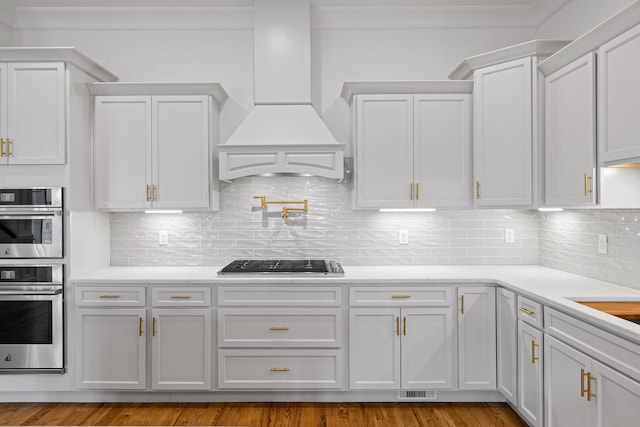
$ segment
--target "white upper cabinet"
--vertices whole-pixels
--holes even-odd
[[[150,207],[149,186],[151,182],[151,98],[143,96],[102,96],[96,97],[94,114],[95,198],[97,209],[142,209]]]
[[[413,151],[414,159],[415,207],[470,207],[470,186],[471,172],[470,159],[470,120],[471,96],[466,94],[433,94],[429,95],[414,95],[414,146]]]
[[[404,85],[346,83],[342,93],[349,101],[355,92],[355,184],[353,209],[451,207],[471,207],[470,174],[470,82],[423,82],[423,84]],[[388,93],[392,88],[400,93]]]
[[[595,119],[595,58],[592,52],[552,73],[545,78],[546,97],[546,206],[573,206],[592,205],[596,203],[596,152]]]
[[[65,124],[65,65],[61,62],[46,63],[42,62],[10,62],[0,64],[0,146],[0,164],[65,164],[66,129]]]
[[[598,95],[598,142],[600,150],[600,163],[605,165],[640,161],[640,120],[638,120],[638,103],[640,99],[640,81],[636,75],[640,67],[640,26],[637,26],[598,48],[598,71],[597,75]]]
[[[495,206],[529,206],[533,205],[532,162],[533,145],[532,136],[532,95],[533,91],[532,72],[532,57],[527,57],[476,70],[474,74],[474,148],[475,192],[476,205],[480,207]]]
[[[94,125],[95,199],[97,209],[118,211],[152,209],[205,209],[210,207],[211,178],[210,167],[212,160],[210,147],[212,135],[217,135],[217,103],[213,102],[206,88],[183,90],[192,94],[180,95],[171,93],[176,91],[154,85],[133,88],[121,87],[116,84],[95,84],[90,86],[92,93],[99,95],[95,97]],[[120,95],[128,90],[144,95]],[[163,93],[159,95],[148,95],[152,92]]]
[[[467,58],[448,76],[452,79],[473,79],[473,95],[473,198],[475,207],[538,207],[542,198],[542,177],[543,117],[544,95],[542,88],[542,77],[536,69],[538,62],[566,46],[570,42],[559,40],[534,40]]]
[[[355,170],[355,208],[409,208],[414,204],[411,197],[413,180],[413,103],[412,95],[362,95],[357,97],[357,128]]]

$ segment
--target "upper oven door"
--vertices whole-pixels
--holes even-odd
[[[36,211],[6,211],[0,212],[0,258],[63,258],[63,218],[61,209],[44,209]]]

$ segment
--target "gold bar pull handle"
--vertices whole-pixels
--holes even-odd
[[[147,183],[146,188],[146,201],[149,202],[150,200],[150,187]]]
[[[403,335],[406,336],[407,334],[407,320],[406,316],[403,316]]]
[[[142,336],[143,334],[143,321],[142,317],[139,317],[139,336]]]
[[[157,201],[157,187],[156,185],[152,185],[152,201]]]
[[[9,157],[13,155],[12,148],[13,141],[9,138],[6,139],[7,145],[7,151],[6,156]]]
[[[400,336],[400,320],[399,316],[396,316],[396,335],[399,336]]]
[[[589,389],[585,388],[585,383],[584,379],[589,376],[589,373],[585,372],[584,368],[581,368],[581,397],[584,397],[588,390]]]
[[[480,197],[480,182],[478,181],[476,181],[476,199],[479,199]]]
[[[288,368],[271,368],[270,371],[273,372],[288,372],[291,370]]]
[[[461,301],[461,314],[464,314],[464,295],[461,295],[460,299]]]
[[[156,327],[157,321],[155,317],[153,317],[152,322],[152,336],[156,337]]]
[[[410,187],[410,200],[412,201],[414,200],[413,195],[413,183],[411,183],[409,187]]]
[[[536,360],[539,360],[539,357],[536,357],[535,354],[535,347],[536,347],[540,346],[534,342],[536,341],[532,340],[531,343],[531,363],[534,364]]]
[[[169,298],[173,299],[184,300],[191,299],[192,297],[188,295],[173,295]]]
[[[100,295],[99,298],[102,299],[119,299],[120,297],[120,295]]]
[[[411,297],[411,295],[392,295],[391,298],[394,299],[410,299]]]
[[[598,396],[594,393],[592,393],[591,383],[592,379],[594,382],[596,379],[596,378],[592,376],[590,372],[588,372],[587,375],[587,382],[588,380],[587,389],[587,400],[590,401],[592,397],[596,397]]]
[[[522,307],[521,306],[520,311],[525,313],[526,314],[531,316],[535,314],[535,312],[528,309],[524,307]]]
[[[590,193],[592,193],[592,190],[589,185],[589,181],[592,180],[592,177],[585,173],[584,176],[584,194],[585,198]]]
[[[416,201],[419,201],[420,197],[419,188],[419,183],[416,183]]]
[[[3,138],[0,138],[0,157],[4,157],[5,156],[4,147],[5,142]]]
[[[287,327],[271,327],[270,330],[273,331],[287,331],[290,329]]]

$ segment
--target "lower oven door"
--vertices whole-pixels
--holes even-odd
[[[4,291],[0,293],[0,373],[64,373],[63,346],[63,299],[62,290],[47,294],[15,295]]]

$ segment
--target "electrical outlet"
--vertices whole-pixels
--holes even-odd
[[[598,234],[598,253],[603,254],[607,254],[608,252],[608,242],[607,235],[603,234]]]
[[[160,230],[159,233],[159,238],[158,242],[159,246],[167,246],[168,244],[168,231],[166,230]]]
[[[514,243],[515,241],[515,233],[514,229],[505,229],[504,232],[504,239],[505,243]]]
[[[409,241],[407,240],[409,239],[408,230],[406,229],[402,229],[398,231],[398,236],[399,244],[402,245],[408,245]]]

